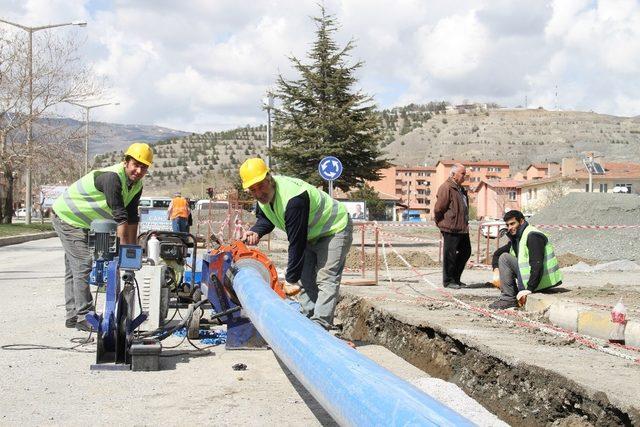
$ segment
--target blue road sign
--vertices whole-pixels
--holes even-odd
[[[321,177],[327,181],[331,181],[335,180],[339,178],[343,170],[343,166],[339,159],[335,157],[331,156],[327,156],[322,159],[319,163],[318,167],[318,171]]]

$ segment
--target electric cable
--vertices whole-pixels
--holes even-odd
[[[45,350],[68,351],[83,353],[94,353],[94,350],[84,351],[77,349],[79,348],[95,342],[94,337],[92,339],[93,327],[86,338],[77,337],[69,339],[74,345],[69,347],[56,346],[52,346],[40,344],[9,344],[0,346],[0,349],[13,351],[36,350]],[[94,306],[97,305],[99,285],[97,286],[94,298]]]

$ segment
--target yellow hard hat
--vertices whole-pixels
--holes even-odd
[[[243,189],[247,189],[253,185],[264,180],[266,176],[269,171],[269,169],[265,162],[260,158],[250,158],[245,161],[241,166],[239,172],[242,181]]]
[[[130,145],[126,151],[124,156],[129,156],[142,163],[148,166],[152,165],[153,159],[153,152],[151,148],[148,144],[144,143],[137,142]]]

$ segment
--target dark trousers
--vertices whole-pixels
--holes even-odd
[[[442,232],[443,240],[443,284],[460,282],[461,275],[471,254],[471,247],[469,234]]]

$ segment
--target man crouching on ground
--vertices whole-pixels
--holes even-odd
[[[527,223],[523,214],[517,210],[511,210],[506,213],[503,219],[507,225],[509,242],[494,252],[492,264],[494,269],[499,268],[501,297],[488,306],[493,309],[506,309],[524,305],[528,294],[560,285],[562,281],[562,276],[559,265],[552,246],[545,234],[533,226]]]

